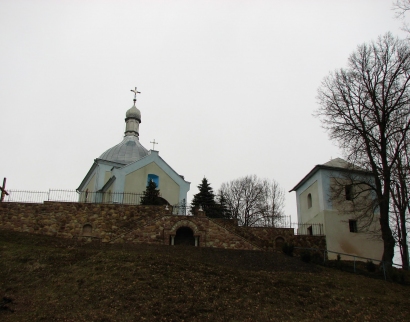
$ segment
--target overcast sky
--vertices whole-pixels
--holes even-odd
[[[125,111],[132,106],[133,94],[129,91],[136,86],[142,93],[138,98],[137,107],[141,110],[140,141],[149,150],[153,139],[160,143],[156,147],[162,158],[191,184],[189,202],[203,177],[207,177],[215,191],[225,182],[250,174],[277,180],[286,191],[286,213],[296,219],[295,193],[287,193],[316,165],[344,155],[328,138],[317,119],[311,116],[317,107],[316,94],[322,80],[329,72],[346,65],[348,56],[363,42],[368,42],[389,31],[402,38],[401,21],[395,19],[391,0],[209,1],[37,1],[0,0],[0,179],[7,177],[8,188],[29,190],[76,189],[96,158],[123,139]]]

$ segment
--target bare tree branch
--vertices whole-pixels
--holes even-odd
[[[275,180],[259,179],[255,174],[251,176],[247,176],[222,184],[219,193],[223,196],[233,218],[238,220],[239,224],[245,226],[274,226],[283,217],[284,197],[284,191]]]

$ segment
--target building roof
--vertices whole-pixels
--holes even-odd
[[[142,146],[137,136],[125,136],[123,141],[104,152],[99,158],[105,160],[124,164],[128,164],[136,161],[148,155],[148,150]]]
[[[367,175],[371,175],[372,173],[368,171],[358,167],[350,163],[345,160],[340,158],[336,158],[329,161],[323,164],[317,165],[293,188],[288,192],[296,191],[298,189],[318,171],[322,169],[325,170],[342,171],[346,171]]]

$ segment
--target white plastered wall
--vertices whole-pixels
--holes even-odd
[[[170,176],[155,163],[152,162],[147,165],[137,170],[130,173],[125,176],[124,192],[143,193],[145,191],[147,184],[147,179],[149,174],[156,174],[159,178],[159,186],[158,188],[162,197],[167,200],[170,204],[174,204],[178,203],[179,193],[179,187],[174,180],[171,179]]]
[[[171,204],[176,204],[187,198],[187,193],[190,187],[190,183],[186,181],[180,176],[158,155],[158,151],[151,150],[149,155],[139,160],[120,168],[111,171],[116,178],[114,185],[113,192],[128,192],[127,189],[136,189],[130,192],[142,193],[146,189],[147,178],[148,174],[155,174],[159,176],[160,184],[160,194]],[[151,168],[142,169],[150,165]]]
[[[330,190],[331,178],[338,176],[338,172],[321,169],[315,173],[296,191],[298,215],[298,222],[310,224],[319,223],[323,224],[324,232],[326,236],[327,249],[331,251],[350,254],[362,257],[377,259],[381,259],[383,251],[383,244],[381,240],[375,239],[372,235],[362,232],[350,232],[349,225],[349,219],[354,219],[352,215],[346,214],[342,214],[333,207],[331,199]],[[312,207],[308,209],[307,196],[310,192],[312,196]],[[337,254],[329,253],[329,259],[336,259]],[[376,219],[374,226],[379,225]],[[351,257],[345,259],[352,260],[354,259]]]

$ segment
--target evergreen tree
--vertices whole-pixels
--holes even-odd
[[[160,192],[157,188],[157,186],[155,182],[151,180],[143,193],[143,197],[141,199],[141,205],[161,205],[163,204],[163,200],[160,196]]]
[[[227,219],[231,219],[232,217],[232,215],[226,199],[222,192],[220,190],[217,198],[218,200],[218,204],[217,204],[219,212],[219,217]]]
[[[208,182],[208,180],[204,177],[202,181],[198,186],[199,192],[195,194],[193,199],[191,203],[191,212],[195,214],[195,209],[198,210],[200,206],[205,212],[207,216],[215,218],[220,217],[220,212],[217,206],[215,199],[215,195],[212,188]]]

